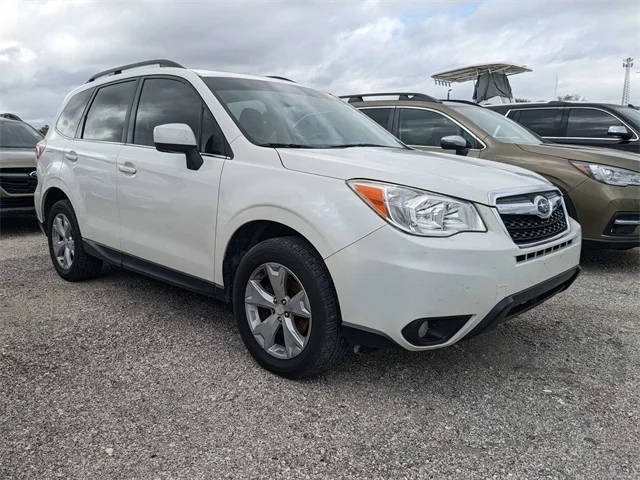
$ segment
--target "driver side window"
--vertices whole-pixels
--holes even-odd
[[[193,89],[180,81],[166,78],[147,78],[144,82],[136,113],[133,140],[133,144],[153,146],[153,130],[157,125],[173,123],[184,123],[190,127],[198,140],[200,152],[221,155],[227,155],[224,137],[215,120],[198,95]]]
[[[409,145],[440,147],[442,137],[446,136],[455,135],[461,136],[467,140],[473,149],[481,148],[477,141],[465,130],[453,121],[441,114],[433,111],[413,108],[401,108],[399,114],[398,136],[405,143]]]

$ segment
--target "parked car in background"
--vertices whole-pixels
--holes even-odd
[[[626,249],[640,245],[640,156],[629,152],[545,143],[543,139],[500,114],[471,102],[461,101],[441,101],[423,94],[396,93],[392,94],[360,94],[343,96],[354,106],[383,126],[405,143],[415,148],[435,152],[449,151],[474,157],[501,162],[526,168],[541,174],[563,192],[570,215],[583,225],[583,239],[591,244],[609,248]]]
[[[63,279],[75,282],[96,275],[104,261],[231,302],[243,342],[257,361],[267,369],[288,377],[312,376],[336,364],[350,343],[361,345],[397,344],[411,351],[445,347],[538,304],[569,286],[579,272],[580,225],[567,216],[561,193],[537,174],[515,167],[415,151],[406,147],[388,132],[334,96],[279,79],[187,69],[164,59],[114,68],[96,75],[69,94],[38,158],[37,216],[47,236],[53,266]]]
[[[536,133],[547,141],[558,143],[611,148],[640,153],[640,108],[630,105],[626,106],[598,103],[553,101],[545,103],[521,103],[486,106],[489,108],[521,124]]]
[[[0,119],[0,216],[5,217],[29,214],[34,214],[34,204],[33,195],[37,184],[36,167],[35,163],[36,157],[36,145],[43,137],[39,132],[13,114],[1,114]]]

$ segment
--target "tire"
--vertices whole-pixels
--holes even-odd
[[[87,254],[83,247],[82,239],[74,210],[68,200],[60,200],[54,204],[47,214],[47,224],[46,229],[50,256],[54,267],[59,275],[64,279],[71,282],[81,281],[95,277],[102,271],[102,261]],[[66,252],[63,246],[63,265],[59,259],[57,247],[61,235],[58,221],[55,219],[61,219],[61,224],[65,226],[64,231],[73,242],[67,242],[66,247],[72,247],[73,254],[68,255],[72,262],[67,263]]]
[[[322,260],[308,243],[294,236],[268,239],[251,248],[242,258],[235,274],[233,286],[233,299],[234,313],[242,340],[253,357],[264,368],[281,376],[294,379],[315,376],[335,366],[343,359],[348,347],[341,333],[341,322],[337,297],[327,269]],[[292,313],[283,313],[292,319],[285,325],[286,319],[277,315],[280,301],[275,297],[276,304],[269,313],[270,298],[266,308],[255,308],[249,303],[253,297],[247,293],[250,279],[254,284],[264,270],[263,281],[266,289],[270,288],[272,278],[267,272],[283,271],[284,266],[288,286],[295,289],[296,283],[301,287],[297,295],[287,296]],[[256,317],[256,310],[262,312],[260,316],[271,319],[276,315],[280,325],[275,336],[276,342],[269,351],[260,343],[267,344],[253,333],[268,322]],[[309,315],[306,330],[306,345],[300,350],[297,346],[293,348],[294,354],[291,358],[284,358],[292,353],[286,340],[285,326],[293,323],[299,336],[304,337],[305,327],[298,329],[300,322],[305,323],[305,317],[297,317],[296,310]],[[300,309],[294,300],[305,293],[307,301],[303,300],[303,305],[308,305],[309,310]],[[273,288],[268,293],[278,298]],[[278,337],[284,342],[282,346],[277,343]],[[256,297],[263,303],[264,297]]]

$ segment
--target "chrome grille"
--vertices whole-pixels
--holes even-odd
[[[35,172],[35,168],[12,168],[10,169],[0,169],[0,187],[10,194],[31,194],[35,191],[37,183],[37,177],[30,173]]]
[[[496,205],[502,221],[515,244],[523,247],[533,244],[543,243],[548,240],[558,237],[568,230],[568,223],[562,195],[557,191],[547,191],[513,195],[496,199]]]

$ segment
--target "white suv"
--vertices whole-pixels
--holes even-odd
[[[393,344],[412,351],[445,347],[536,305],[569,286],[579,272],[580,226],[566,215],[561,193],[540,176],[517,167],[410,149],[362,113],[333,96],[282,79],[186,69],[170,61],[157,60],[119,67],[97,75],[67,96],[56,124],[38,147],[38,184],[35,196],[36,213],[48,238],[53,265],[62,278],[75,282],[98,275],[104,261],[198,292],[232,302],[240,334],[249,351],[262,366],[283,376],[296,377],[315,375],[336,363],[350,345],[378,346]],[[563,228],[557,229],[558,216],[562,216]]]

